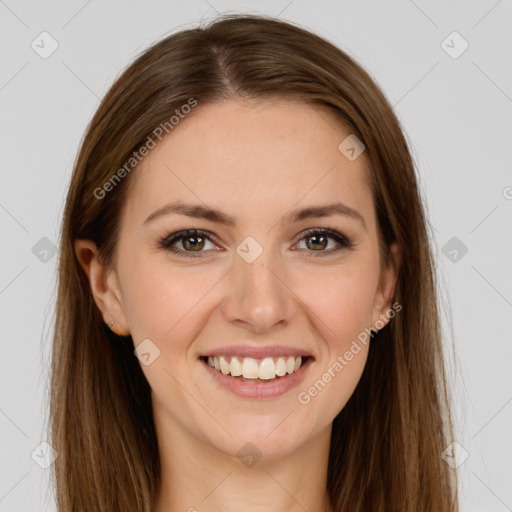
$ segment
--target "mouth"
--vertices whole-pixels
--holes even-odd
[[[262,358],[244,357],[221,355],[213,356],[201,356],[200,359],[208,366],[217,373],[226,376],[231,377],[241,382],[256,384],[260,384],[279,381],[288,379],[293,375],[300,373],[301,368],[307,367],[313,360],[313,356],[304,356],[296,355],[269,357]]]

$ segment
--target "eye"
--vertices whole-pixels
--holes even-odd
[[[344,249],[349,249],[353,247],[353,244],[344,236],[338,232],[330,229],[320,228],[307,230],[304,234],[303,238],[298,243],[305,241],[306,249],[311,251],[306,257],[326,256],[330,254],[336,253]],[[333,248],[329,244],[329,239],[334,240],[336,243]],[[327,248],[331,250],[324,250]],[[316,252],[318,254],[312,254]]]
[[[212,242],[213,235],[203,231],[192,229],[193,230],[180,231],[167,236],[159,241],[159,247],[167,250],[180,256],[189,257],[196,257],[200,256],[208,242],[215,248],[216,247]],[[174,247],[177,242],[183,248]],[[218,248],[214,250],[219,250]]]
[[[210,250],[221,250],[213,242],[216,238],[213,234],[201,230],[191,229],[174,233],[161,238],[158,244],[160,248],[165,249],[179,256],[188,257],[200,257],[204,253],[208,243],[212,246]],[[345,249],[351,249],[354,244],[349,241],[345,236],[335,230],[323,228],[308,229],[299,241],[299,244],[304,241],[306,246],[307,257],[327,256]],[[329,239],[335,241],[334,248],[329,243]]]

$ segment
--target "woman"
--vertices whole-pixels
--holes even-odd
[[[201,28],[176,33],[149,48],[117,79],[90,123],[79,152],[69,190],[63,224],[52,370],[51,430],[59,511],[323,511],[420,512],[458,511],[456,475],[440,456],[453,437],[446,387],[433,264],[423,205],[407,143],[391,107],[369,75],[346,54],[318,36],[291,24],[265,17],[232,15]]]

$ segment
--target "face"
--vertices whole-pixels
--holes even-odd
[[[365,364],[370,343],[352,343],[389,311],[396,278],[396,247],[388,268],[380,268],[376,214],[363,155],[351,162],[337,147],[350,134],[319,109],[291,102],[266,101],[253,105],[233,100],[200,106],[155,148],[137,169],[123,210],[115,269],[95,269],[106,274],[106,287],[93,287],[96,301],[107,322],[114,318],[117,332],[130,333],[136,347],[145,340],[141,367],[151,387],[156,420],[226,454],[235,455],[249,441],[270,459],[293,451],[330,426],[355,389]],[[208,366],[207,357],[226,355],[223,367],[237,374],[236,356],[248,378],[244,381]],[[303,356],[299,370],[271,378],[296,356]],[[195,205],[181,212],[164,206]]]

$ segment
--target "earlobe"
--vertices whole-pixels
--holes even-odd
[[[91,293],[96,304],[101,312],[105,322],[113,332],[121,336],[128,336],[130,333],[126,320],[122,304],[122,297],[117,282],[117,277],[112,269],[103,264],[99,256],[99,252],[95,243],[91,240],[77,239],[74,244],[76,256],[89,281]]]

